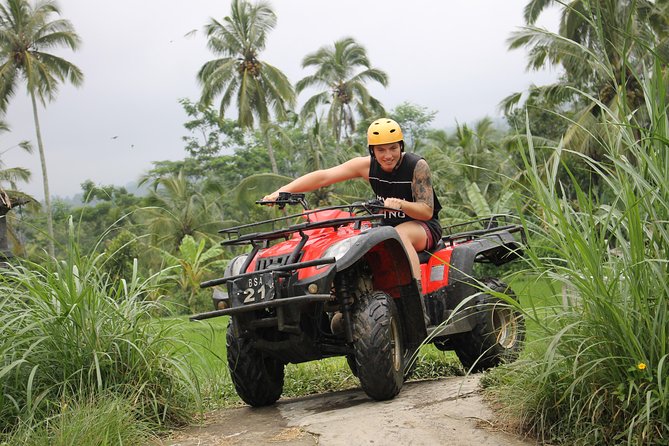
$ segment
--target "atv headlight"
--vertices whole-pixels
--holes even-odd
[[[247,259],[248,255],[244,254],[245,255],[240,255],[232,259],[228,267],[230,269],[230,273],[225,276],[235,276],[241,273],[241,269]]]
[[[347,239],[338,242],[329,247],[324,253],[322,258],[334,257],[336,261],[344,256],[356,242],[360,236],[354,236]]]

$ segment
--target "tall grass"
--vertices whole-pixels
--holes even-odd
[[[604,160],[599,162],[579,153],[570,154],[589,166],[613,198],[605,203],[575,183],[576,199],[571,201],[556,179],[563,147],[557,147],[554,158],[545,165],[537,165],[531,145],[526,161],[528,188],[536,213],[524,223],[532,230],[534,243],[528,250],[531,271],[562,285],[567,305],[552,317],[534,321],[544,334],[541,352],[497,374],[493,392],[511,408],[524,425],[546,441],[570,444],[627,444],[632,445],[669,444],[669,159],[666,79],[659,65],[642,77],[647,113],[642,115],[623,108],[612,109],[600,103],[604,116],[604,136],[598,140],[605,150]],[[621,88],[618,104],[625,104],[624,92]]]
[[[81,401],[73,401],[71,405],[65,406],[59,414],[37,425],[21,424],[4,445],[43,446],[76,446],[80,445],[91,446],[128,446],[158,444],[152,424],[137,419],[132,402],[124,398],[97,395],[94,399]]]
[[[126,280],[112,281],[99,265],[105,257],[94,253],[87,255],[80,253],[71,229],[70,243],[64,260],[53,260],[43,264],[24,262],[0,271],[0,434],[10,432],[18,426],[36,427],[57,417],[75,402],[93,400],[98,396],[112,396],[130,402],[133,418],[155,424],[181,423],[187,420],[197,399],[198,387],[188,364],[177,352],[184,344],[169,334],[171,326],[148,324],[148,317],[158,304],[144,300],[149,290],[148,282],[140,279],[135,268],[134,275]]]

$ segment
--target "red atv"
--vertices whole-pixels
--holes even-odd
[[[230,314],[231,320],[227,332],[227,357],[232,380],[240,397],[252,407],[273,404],[282,394],[285,364],[303,362],[334,356],[345,356],[352,371],[359,379],[363,390],[373,399],[382,400],[393,398],[400,390],[410,369],[413,355],[423,342],[433,342],[440,350],[454,350],[466,369],[480,371],[516,359],[524,340],[524,321],[512,304],[516,297],[508,286],[496,279],[478,279],[472,276],[476,262],[501,265],[522,256],[521,246],[513,233],[524,235],[521,225],[507,223],[504,217],[498,216],[477,222],[481,229],[449,234],[455,227],[446,228],[445,235],[432,251],[419,253],[422,276],[422,291],[412,277],[409,259],[394,227],[378,225],[385,209],[378,201],[309,210],[303,194],[282,193],[274,204],[282,209],[287,205],[302,205],[305,212],[223,230],[229,237],[224,246],[250,245],[251,251],[231,260],[222,278],[202,283],[202,288],[227,284],[227,293],[215,289],[213,299],[216,310],[190,317],[196,321]]]

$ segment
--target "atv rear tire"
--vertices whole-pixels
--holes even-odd
[[[276,359],[269,357],[252,347],[249,339],[235,337],[232,320],[227,329],[226,341],[228,366],[235,389],[242,400],[251,406],[258,407],[270,405],[277,401],[280,397],[283,389],[284,379],[284,365]]]
[[[389,400],[399,393],[403,384],[403,363],[404,357],[401,325],[396,306],[392,298],[382,291],[376,291],[369,294],[363,295],[355,307],[353,322],[355,368],[362,388],[368,396],[376,400]]]
[[[472,331],[455,335],[451,339],[453,348],[466,370],[474,372],[483,371],[501,364],[516,361],[524,343],[525,330],[524,317],[505,301],[487,293],[483,293],[476,298],[473,317],[476,323]],[[496,279],[484,279],[483,283],[494,292],[504,294],[517,302],[518,299],[508,285]]]

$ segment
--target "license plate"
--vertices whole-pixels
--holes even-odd
[[[273,299],[275,295],[275,282],[273,272],[256,275],[237,279],[232,282],[232,293],[235,301],[242,304],[248,304],[266,301]]]

